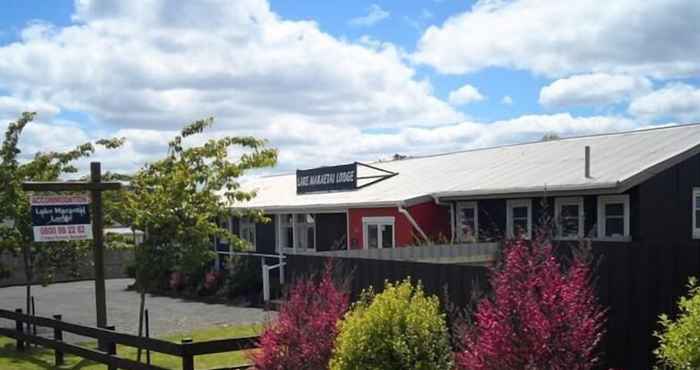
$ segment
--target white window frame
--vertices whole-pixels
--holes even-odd
[[[526,239],[531,239],[532,233],[532,199],[513,199],[511,200],[507,200],[507,235],[510,239],[515,237],[513,227],[514,227],[513,218],[513,209],[521,207],[527,207],[527,222],[528,228],[527,233],[522,236]]]
[[[239,220],[239,237],[243,240],[247,240],[251,247],[253,251],[257,250],[257,242],[256,227],[256,223],[249,219],[242,216]],[[244,228],[252,230],[253,242],[251,242],[243,237],[244,233]]]
[[[557,229],[556,238],[560,240],[576,240],[584,237],[584,204],[583,197],[568,197],[566,198],[555,198],[555,221],[557,225]],[[570,236],[562,236],[561,215],[561,211],[562,207],[568,205],[575,205],[579,207],[578,220],[578,235],[574,237]]]
[[[479,235],[478,205],[478,202],[474,201],[461,201],[456,203],[455,225],[457,233],[457,240],[460,242],[474,242],[478,241]],[[462,210],[470,208],[473,209],[474,215],[474,229],[473,240],[467,240],[463,232],[461,225]]]
[[[316,238],[316,219],[317,215],[312,213],[297,213],[293,214],[293,246],[295,251],[317,251]],[[297,235],[297,224],[296,217],[300,215],[305,217],[309,215],[313,218],[313,223],[306,227],[311,227],[313,231],[312,236],[313,234],[313,242],[314,248],[306,248],[302,249],[297,247],[296,243],[299,239],[299,235]],[[307,223],[304,225],[309,225],[308,221]]]
[[[597,239],[615,241],[630,241],[630,202],[628,194],[621,194],[619,195],[612,195],[598,196],[597,207],[597,213],[598,235]],[[612,203],[623,203],[624,207],[624,236],[612,237],[606,236],[605,207],[605,205]]]
[[[277,233],[276,244],[276,251],[279,253],[286,251],[293,251],[294,243],[293,241],[295,232],[294,229],[294,213],[281,213],[276,215],[276,229]],[[292,237],[291,246],[282,246],[282,235],[284,226],[282,221],[285,217],[291,215],[292,220],[290,226],[292,229]]]
[[[392,226],[392,248],[396,248],[396,236],[395,217],[362,217],[363,231],[363,249],[369,249],[368,236],[368,225],[376,225],[379,229],[379,226]],[[382,240],[378,240],[378,249],[382,249],[383,245]],[[380,234],[378,229],[378,236],[382,235]]]
[[[696,217],[697,219],[697,210],[700,209],[700,204],[697,203],[697,199],[700,194],[700,188],[694,187],[692,193],[692,239],[700,239],[700,228],[695,227],[697,223]]]

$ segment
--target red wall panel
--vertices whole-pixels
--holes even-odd
[[[397,207],[386,207],[384,208],[356,208],[348,210],[349,217],[348,219],[350,227],[349,234],[350,235],[349,246],[352,249],[359,249],[363,248],[363,230],[362,219],[365,217],[394,217],[395,221],[395,236],[396,246],[399,247],[415,244],[416,239],[420,239],[420,235],[416,232],[410,222],[404,215],[399,212]],[[449,213],[447,207],[438,206],[433,202],[426,202],[407,208],[407,210],[427,235],[436,241],[439,234],[449,236],[450,228]]]

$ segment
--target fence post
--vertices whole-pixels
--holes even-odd
[[[64,353],[57,349],[54,352],[55,364],[56,366],[60,366],[64,364]],[[54,328],[54,340],[57,341],[63,341],[63,334],[62,330],[58,328]],[[62,315],[57,314],[53,316],[54,320],[59,321],[63,320],[62,319]]]
[[[268,266],[265,264],[265,260],[263,256],[262,259],[262,267],[263,289],[263,297],[265,305],[269,304],[270,298],[270,283],[269,270]]]
[[[18,319],[17,321],[16,319],[16,330],[18,334],[23,334],[23,326],[24,328],[23,321],[20,320],[22,319]],[[18,338],[16,344],[16,350],[19,352],[23,352],[25,347],[24,346],[24,341]],[[22,309],[16,309],[15,312],[19,314],[22,314]]]
[[[188,352],[190,351],[185,350],[184,352],[183,350],[182,361],[182,370],[194,370],[194,357],[193,355]],[[192,343],[192,339],[190,338],[184,338],[186,339],[182,339],[181,344],[186,345]]]
[[[111,340],[105,340],[103,343],[105,347],[105,352],[110,355],[115,355],[117,354],[117,350],[116,343]],[[106,326],[105,329],[107,330],[114,331],[116,330],[115,326]],[[108,370],[116,370],[118,369],[114,366],[110,364],[109,366],[108,364]]]

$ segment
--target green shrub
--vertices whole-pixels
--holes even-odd
[[[223,285],[219,293],[229,298],[235,298],[253,293],[258,294],[262,289],[262,278],[260,266],[260,262],[257,258],[253,258],[242,256],[232,256],[227,265]]]
[[[655,332],[654,334],[659,340],[659,347],[655,352],[662,366],[667,366],[674,369],[696,369],[700,368],[700,287],[696,278],[691,277],[688,284],[689,294],[687,297],[681,297],[678,303],[679,309],[679,314],[675,321],[670,319],[665,313],[660,316],[660,323],[663,328],[661,332]]]
[[[448,337],[445,315],[440,312],[438,299],[434,296],[426,297],[420,284],[414,288],[409,279],[398,284],[387,283],[383,292],[375,296],[371,292],[363,294],[363,298],[346,315],[340,326],[340,331],[332,359],[330,368],[334,370],[367,369],[385,369],[389,370],[410,369],[452,369],[452,355]]]

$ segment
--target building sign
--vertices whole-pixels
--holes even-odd
[[[306,170],[297,170],[297,193],[301,194],[313,192],[329,191],[352,190],[357,189],[357,163],[352,164],[324,167]]]
[[[48,195],[46,196],[30,196],[32,223],[35,242],[69,241],[72,240],[88,240],[93,239],[89,205],[91,199],[86,195]]]

